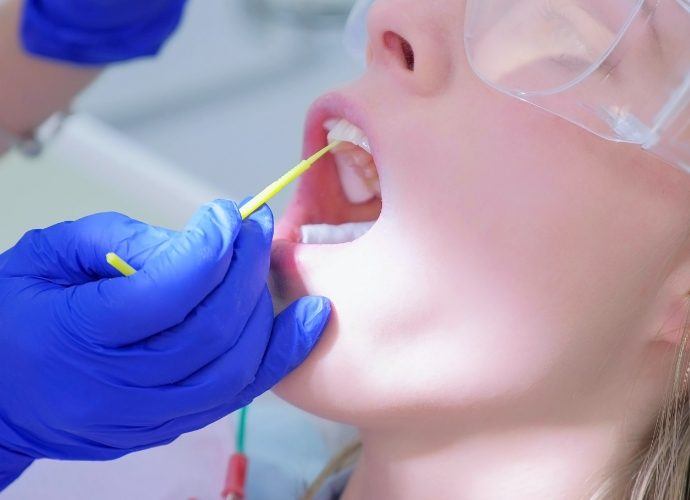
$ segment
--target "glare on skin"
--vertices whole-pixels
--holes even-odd
[[[365,452],[345,498],[579,498],[590,491],[604,468],[622,464],[650,431],[662,402],[680,336],[690,282],[690,177],[630,146],[608,142],[562,120],[486,87],[468,67],[463,46],[464,0],[378,0],[369,17],[370,60],[366,74],[318,106],[354,113],[371,141],[382,181],[383,209],[378,225],[352,245],[295,247],[293,269],[276,257],[273,272],[286,300],[305,292],[330,297],[335,307],[334,319],[310,359],[277,388],[280,396],[312,413],[360,427]],[[410,42],[416,54],[415,72],[407,71],[396,52],[382,42],[385,32],[395,32]],[[307,136],[319,136],[318,125],[311,123]]]

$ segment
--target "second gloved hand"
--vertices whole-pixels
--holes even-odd
[[[185,5],[185,0],[25,0],[21,30],[22,43],[28,52],[44,57],[83,64],[103,64],[157,54],[163,44],[179,24]]]
[[[243,223],[234,203],[219,201],[202,207],[184,232],[169,232],[114,214],[102,214],[28,233],[16,246],[0,257],[0,490],[36,457],[101,460],[119,457],[130,452],[170,442],[184,432],[198,429],[251,402],[301,363],[314,346],[330,315],[329,301],[319,298],[303,298],[276,318],[266,286],[273,226],[272,214],[266,206]],[[130,278],[119,277],[105,262],[104,255],[114,250],[140,271]]]

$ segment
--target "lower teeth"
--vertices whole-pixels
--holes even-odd
[[[375,221],[364,222],[348,223],[340,225],[317,224],[313,225],[305,225],[300,228],[301,234],[301,243],[308,244],[338,244],[352,242],[367,233],[375,223]]]

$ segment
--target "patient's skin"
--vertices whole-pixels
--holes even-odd
[[[378,0],[370,15],[371,60],[364,76],[330,100],[345,99],[362,112],[381,175],[384,205],[380,221],[370,233],[353,244],[334,247],[298,247],[296,278],[311,293],[330,297],[337,313],[313,356],[278,388],[280,396],[313,413],[360,427],[365,450],[344,498],[411,499],[580,499],[591,493],[608,469],[623,465],[645,440],[661,407],[687,307],[684,296],[690,288],[690,177],[633,147],[607,142],[573,125],[486,87],[468,67],[463,46],[464,0]],[[384,44],[386,31],[408,39],[415,52],[415,71],[407,71],[398,48]],[[283,280],[290,273],[277,269]]]

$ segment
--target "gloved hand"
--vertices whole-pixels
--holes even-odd
[[[275,319],[266,281],[273,228],[272,213],[265,207],[243,223],[235,204],[217,201],[202,208],[182,233],[152,227],[117,214],[101,214],[27,233],[16,246],[0,256],[0,491],[36,458],[108,460],[134,451],[168,443],[183,433],[199,429],[245,405],[270,388],[301,363],[314,346],[330,315],[330,304],[325,298],[303,297]],[[121,277],[105,263],[105,254],[113,250],[140,270],[133,277]]]
[[[101,64],[131,59],[142,56],[155,55],[178,25],[185,5],[185,0],[25,0],[21,31],[21,38],[25,49],[33,54],[54,59],[84,64]]]

